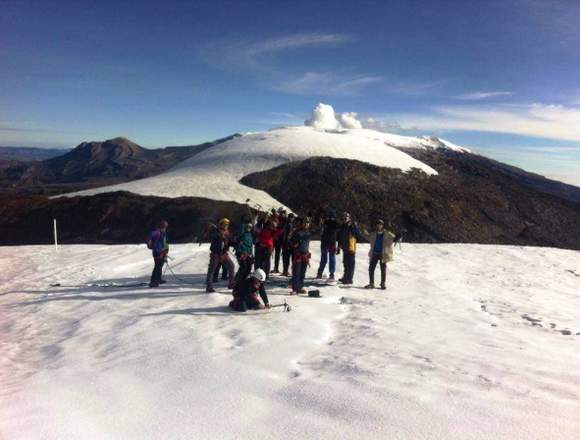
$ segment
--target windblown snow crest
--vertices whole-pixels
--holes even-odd
[[[406,137],[362,128],[356,113],[335,113],[333,107],[321,103],[313,110],[312,117],[302,126],[281,127],[265,132],[252,133],[220,143],[184,161],[165,173],[145,179],[73,193],[68,195],[89,195],[117,191],[128,191],[138,194],[173,198],[180,197],[204,197],[209,199],[245,203],[248,198],[264,206],[279,206],[280,202],[264,192],[247,187],[238,182],[246,175],[267,170],[288,162],[305,160],[314,156],[358,160],[382,167],[399,169],[406,172],[416,168],[430,175],[436,175],[437,171],[424,163],[397,149],[397,147],[431,149],[443,148],[461,151],[465,150],[445,141],[435,138]]]

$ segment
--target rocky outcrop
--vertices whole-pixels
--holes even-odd
[[[418,152],[416,157],[439,171],[439,175],[429,176],[418,170],[406,173],[397,170],[377,167],[363,162],[326,158],[313,158],[300,162],[286,164],[270,170],[246,176],[241,183],[265,191],[301,214],[311,213],[316,217],[330,210],[349,211],[357,220],[369,226],[377,218],[391,221],[397,230],[406,230],[406,240],[418,242],[454,242],[535,245],[580,249],[580,204],[542,192],[528,185],[525,181],[497,166],[493,161],[473,154],[439,150]]]

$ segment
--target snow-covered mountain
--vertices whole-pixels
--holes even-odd
[[[252,133],[220,143],[184,161],[165,173],[145,179],[73,193],[72,195],[92,195],[105,192],[120,191],[129,191],[137,194],[167,197],[204,197],[210,199],[243,203],[249,198],[263,206],[275,206],[281,203],[266,193],[240,184],[239,180],[249,174],[267,170],[282,164],[306,159],[317,156],[364,161],[377,166],[408,171],[416,167],[431,176],[438,173],[433,168],[396,148],[443,149],[463,152],[468,150],[441,139],[433,137],[408,137],[360,128],[344,128],[340,121],[345,119],[335,114],[331,106],[320,104],[313,110],[313,119],[307,121],[305,126],[282,127],[265,132]]]

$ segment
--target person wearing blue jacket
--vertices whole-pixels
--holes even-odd
[[[251,271],[254,260],[254,247],[255,241],[254,228],[253,224],[250,222],[245,224],[242,232],[238,239],[236,250],[236,256],[239,267],[235,277],[234,284],[238,284],[247,278]]]
[[[162,270],[168,254],[169,248],[167,237],[168,222],[164,220],[159,223],[158,228],[151,232],[147,245],[150,250],[151,248],[154,261],[154,266],[149,285],[150,288],[158,287],[160,284],[164,284],[166,282],[162,278]]]

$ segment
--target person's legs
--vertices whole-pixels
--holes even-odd
[[[261,309],[261,304],[256,294],[250,294],[245,300],[245,304],[247,308],[252,310]]]
[[[213,283],[217,283],[218,281],[219,276],[219,272],[221,265],[221,263],[218,263],[214,270],[213,277]]]
[[[381,261],[380,265],[381,275],[381,289],[383,289],[383,291],[386,287],[386,274],[387,266],[386,262],[382,261]]]
[[[295,292],[299,292],[300,288],[299,283],[299,279],[301,270],[302,262],[296,259],[293,259],[292,272],[292,291]]]
[[[355,255],[348,252],[346,254],[346,266],[345,275],[343,283],[349,284],[353,284],[353,279],[355,267]]]
[[[332,248],[328,249],[329,255],[329,266],[330,278],[333,279],[335,274],[336,268],[336,250]]]
[[[159,284],[161,280],[162,273],[162,269],[164,264],[164,258],[154,258],[154,269],[153,269],[150,281],[150,287],[157,287]]]
[[[262,268],[266,274],[266,278],[268,279],[269,278],[271,263],[271,258],[272,256],[268,248],[263,248],[264,252],[264,253],[263,267]]]
[[[339,280],[344,282],[345,278],[346,280],[347,272],[347,268],[348,252],[343,251],[342,255],[343,273],[343,277]]]
[[[279,273],[279,265],[281,252],[282,248],[281,243],[277,242],[275,245],[274,267],[273,273]]]
[[[288,276],[289,272],[290,260],[291,254],[289,249],[286,245],[283,249],[282,253],[283,265],[283,274],[284,276]]]
[[[304,282],[308,264],[306,261],[302,261],[299,274],[299,281],[298,279],[299,285],[299,289],[302,290],[304,286]]]
[[[216,267],[218,267],[220,263],[219,258],[220,257],[214,254],[210,254],[206,279],[206,284],[207,290],[212,290],[213,286],[214,274],[216,270]]]
[[[318,269],[317,276],[319,278],[323,277],[322,276],[328,260],[328,248],[325,246],[321,244],[321,257],[320,264]]]
[[[232,260],[231,260],[228,255],[222,263],[223,267],[227,274],[228,284],[228,288],[231,289],[234,287],[234,280],[235,266]]]
[[[374,286],[374,275],[376,268],[378,260],[374,255],[370,257],[369,272],[369,286]]]
[[[229,277],[228,266],[224,264],[221,264],[221,268],[222,272],[221,279],[224,280],[229,280]],[[228,258],[229,260],[229,257]],[[231,260],[230,261],[231,263]]]
[[[245,312],[247,311],[247,307],[246,303],[243,299],[238,297],[231,301],[229,305],[233,310],[240,312]]]
[[[260,268],[263,269],[263,258],[264,260],[263,253],[264,255],[263,249],[265,249],[261,246],[256,246],[255,253],[256,251],[254,269],[256,270]]]

